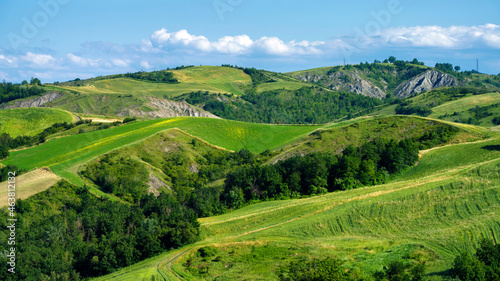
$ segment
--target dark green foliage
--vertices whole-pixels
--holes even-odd
[[[230,208],[237,208],[252,200],[262,200],[286,198],[291,198],[302,195],[309,195],[325,193],[329,191],[350,189],[362,186],[384,183],[390,174],[396,174],[415,164],[418,159],[419,144],[411,139],[406,139],[399,142],[377,139],[357,148],[349,146],[343,151],[342,155],[334,155],[322,153],[313,153],[303,156],[295,156],[279,162],[274,165],[261,166],[257,165],[244,165],[237,168],[227,174],[224,189],[223,199]],[[428,137],[437,137],[441,135],[437,133],[426,137],[421,140],[426,142]]]
[[[173,84],[178,83],[178,80],[174,78],[173,72],[163,71],[144,72],[140,72],[123,74],[123,77],[133,78],[134,79],[153,82],[160,83],[166,83]]]
[[[123,124],[135,121],[138,119],[135,117],[129,117],[125,118],[122,122]]]
[[[0,170],[0,182],[6,181],[8,178],[9,176],[10,178],[9,172],[11,172],[15,174],[17,176],[24,172],[25,171],[21,169],[18,169],[18,167],[14,165],[6,165],[8,166],[1,167]]]
[[[9,147],[3,143],[0,143],[0,159],[3,159],[9,156]]]
[[[399,104],[396,108],[395,110],[396,114],[401,115],[410,115],[414,114],[425,117],[430,115],[431,113],[432,115],[432,110],[430,107],[426,106],[414,105],[416,106],[410,105],[405,106],[401,104]]]
[[[345,270],[341,261],[333,258],[304,260],[292,262],[287,266],[280,269],[279,280],[286,281],[333,281],[331,280],[342,281],[353,280]]]
[[[280,90],[268,91],[260,93],[250,92],[240,98],[223,101],[219,100],[217,95],[212,95],[206,92],[195,92],[177,97],[176,100],[182,100],[195,105],[203,105],[204,109],[216,115],[227,119],[251,122],[282,124],[315,124],[326,123],[349,115],[354,116],[361,114],[361,111],[369,111],[383,103],[378,99],[350,93],[328,91],[322,88],[316,87],[304,87],[295,91],[289,90]]]
[[[378,271],[374,273],[375,280],[380,281],[421,281],[425,275],[425,263],[419,263],[414,265],[406,264],[402,261],[392,261],[388,266],[384,266],[383,271]]]
[[[38,78],[34,78],[32,77],[30,81],[30,85],[34,86],[37,85],[35,86],[40,86],[42,85],[40,80]]]
[[[144,164],[130,158],[120,157],[115,153],[105,155],[99,162],[87,165],[85,170],[81,171],[82,175],[88,178],[98,185],[105,192],[113,194],[129,202],[136,202],[146,194],[147,187],[146,183],[149,177],[149,174]]]
[[[199,227],[194,212],[183,207],[172,195],[162,194],[157,198],[153,196],[145,196],[141,201],[140,207],[98,198],[89,192],[88,189],[75,187],[66,182],[60,182],[48,190],[26,199],[17,201],[16,254],[16,275],[7,273],[6,257],[0,258],[1,264],[0,280],[49,280],[80,280],[84,278],[103,275],[112,272],[121,267],[128,266],[166,250],[179,247],[196,241]],[[2,233],[5,232],[7,220],[5,212],[1,212]],[[3,242],[0,248],[1,252],[9,246]]]
[[[456,277],[463,281],[482,280],[500,280],[500,244],[495,244],[489,240],[484,240],[480,242],[480,247],[474,255],[464,252],[455,258],[454,265],[452,269]]]
[[[493,124],[498,126],[499,124],[500,126],[500,116],[498,116],[492,119]]]
[[[14,100],[33,96],[37,96],[42,94],[46,92],[42,87],[36,86],[22,86],[17,84],[7,83],[0,83],[0,103],[5,103]]]
[[[251,77],[254,86],[256,86],[262,83],[268,83],[277,82],[268,75],[266,75],[264,71],[255,69],[256,68],[244,68],[243,71]]]
[[[440,71],[447,73],[452,73],[454,72],[453,65],[449,63],[436,63],[435,68]]]

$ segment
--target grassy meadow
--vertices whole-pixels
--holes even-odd
[[[255,153],[259,153],[267,149],[275,149],[314,131],[319,126],[282,126],[248,123],[218,119],[177,117],[168,119],[158,119],[133,123],[108,129],[54,139],[36,147],[11,152],[9,158],[1,162],[3,165],[14,164],[20,168],[28,170],[41,167],[50,167],[55,174],[68,179],[74,183],[81,185],[81,179],[76,174],[78,167],[86,162],[116,149],[142,141],[162,131],[176,128],[211,144],[228,150],[237,151],[245,148]]]
[[[32,136],[41,132],[46,128],[50,127],[53,123],[66,122],[70,123],[76,121],[74,115],[66,111],[60,109],[46,108],[18,108],[16,109],[6,109],[0,110],[0,134],[7,133],[14,138],[20,135],[27,135]]]

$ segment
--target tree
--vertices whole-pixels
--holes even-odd
[[[454,265],[452,269],[456,277],[460,278],[460,280],[465,281],[481,281],[485,280],[485,273],[484,264],[475,257],[467,253],[463,253],[456,257],[454,261]]]
[[[9,148],[7,146],[3,145],[1,145],[0,148],[0,159],[3,159],[9,156]]]
[[[390,63],[394,63],[396,61],[396,57],[392,56],[390,56],[388,60]]]
[[[454,67],[454,70],[457,72],[459,72],[461,68],[461,67],[457,65],[457,66]]]
[[[24,79],[21,83],[21,85],[28,85],[28,82],[25,80]]]
[[[36,85],[41,86],[41,82],[38,78],[34,78],[32,77],[30,81],[30,85]]]

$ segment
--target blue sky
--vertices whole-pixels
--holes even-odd
[[[432,66],[437,62],[449,62],[466,70],[474,69],[478,58],[481,72],[496,74],[500,73],[500,0],[463,1],[395,0],[370,1],[366,0],[339,1],[255,0],[184,0],[180,1],[160,0],[130,1],[24,0],[6,0],[0,2],[0,79],[16,82],[38,76],[44,82],[62,81],[116,73],[163,69],[180,65],[210,65],[233,64],[282,72],[342,64],[344,59],[351,64],[377,59],[382,60],[392,55],[404,60],[416,58]]]

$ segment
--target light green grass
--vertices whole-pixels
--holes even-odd
[[[6,109],[0,110],[0,133],[8,133],[12,138],[21,135],[28,135],[30,136],[35,135],[41,132],[46,128],[51,126],[53,123],[64,122],[72,123],[76,118],[70,113],[60,109],[44,108],[19,108],[17,109]]]
[[[341,258],[348,268],[370,274],[386,265],[393,260],[426,261],[427,273],[442,274],[452,266],[453,258],[462,250],[471,251],[482,238],[499,240],[500,236],[500,176],[500,151],[484,149],[484,145],[500,145],[500,141],[496,139],[489,142],[457,145],[455,147],[436,149],[433,158],[423,157],[416,168],[427,167],[418,177],[403,178],[388,184],[296,200],[272,201],[251,205],[220,216],[200,219],[202,231],[200,242],[163,254],[137,265],[121,270],[96,280],[139,280],[158,274],[158,269],[171,280],[188,280],[207,279],[239,280],[252,279],[275,280],[278,267],[301,257],[318,257],[335,256]],[[208,265],[210,275],[198,276],[183,266],[188,259],[199,265]],[[197,248],[211,246],[220,250],[216,256],[204,260],[196,257]],[[462,164],[452,160],[473,158]],[[434,171],[433,165],[443,168]],[[478,153],[478,149],[483,149],[485,153]]]
[[[109,129],[55,139],[39,146],[23,150],[11,152],[10,157],[1,164],[14,164],[23,169],[30,170],[34,168],[47,166],[51,168],[54,173],[77,184],[82,184],[81,180],[76,174],[78,167],[92,159],[116,149],[139,142],[158,133],[169,129],[178,128],[213,145],[235,151],[245,148],[255,153],[282,146],[315,130],[318,126],[283,126],[248,123],[218,119],[178,117],[167,119],[158,119],[134,123]]]
[[[173,70],[174,76],[180,83],[175,84],[157,83],[126,78],[120,78],[83,82],[84,86],[52,86],[56,89],[68,90],[84,94],[115,94],[141,96],[174,97],[186,93],[197,91],[207,91],[217,93],[233,93],[238,95],[242,94],[245,87],[251,84],[251,78],[241,70],[232,68],[211,66],[200,66],[178,70]]]
[[[433,108],[432,109],[432,114],[428,117],[433,117],[435,118],[446,113],[451,114],[455,112],[461,112],[479,106],[481,107],[491,105],[500,102],[500,93],[496,92],[494,93],[490,93],[481,95],[473,96],[466,97],[458,100],[448,102]]]

